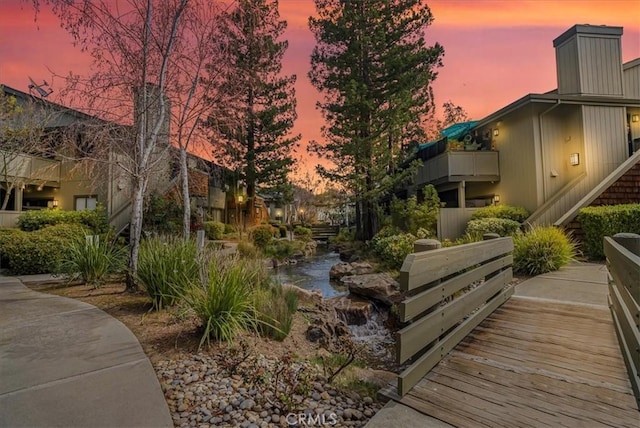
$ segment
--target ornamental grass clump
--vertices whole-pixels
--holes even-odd
[[[107,277],[120,271],[125,267],[126,255],[125,249],[99,236],[95,236],[87,238],[83,236],[75,239],[67,249],[58,269],[58,273],[65,275],[71,280],[81,279],[86,284],[92,285],[96,288],[105,283]]]
[[[296,292],[290,289],[284,289],[278,284],[260,287],[253,295],[254,303],[256,309],[259,322],[257,326],[259,333],[263,336],[271,338],[280,341],[287,337],[291,329],[294,315],[298,306],[298,298]]]
[[[549,226],[550,227],[536,227],[527,233],[522,235],[518,235],[514,237],[514,271],[528,275],[537,275],[548,272],[557,270],[575,258],[575,244],[571,238],[562,230],[558,228]]]
[[[257,284],[262,280],[262,274],[257,263],[251,260],[212,255],[209,261],[202,266],[200,278],[190,286],[184,296],[184,302],[194,312],[201,322],[203,330],[200,346],[213,340],[232,342],[239,332],[245,330],[255,330],[258,324],[257,311],[254,305],[253,294]]]
[[[197,249],[195,241],[165,237],[155,237],[141,242],[138,264],[137,280],[144,288],[151,299],[154,310],[160,310],[165,307],[173,305],[178,301],[190,284],[199,278],[199,270],[197,260]]]

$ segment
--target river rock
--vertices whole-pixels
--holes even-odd
[[[343,321],[348,325],[364,325],[371,316],[374,309],[373,303],[369,300],[363,299],[354,295],[347,295],[334,298],[328,300],[328,303],[333,306],[339,319]]]
[[[330,279],[338,280],[346,276],[369,274],[374,272],[374,268],[369,263],[365,262],[360,262],[346,263],[342,262],[332,266],[329,275]]]
[[[281,285],[284,291],[291,290],[296,294],[301,301],[310,302],[320,302],[322,299],[322,292],[316,289],[312,290],[307,290],[292,284],[285,283]]]
[[[369,298],[374,299],[390,306],[399,302],[403,299],[400,291],[398,282],[391,277],[388,273],[377,273],[371,274],[346,276],[341,279],[342,283],[348,286],[350,293]]]
[[[318,319],[313,320],[313,324],[309,326],[305,334],[307,339],[308,340],[315,343],[319,343],[325,345],[332,343],[336,338],[348,335],[349,331],[345,323],[339,320],[333,321],[326,319],[316,318]]]

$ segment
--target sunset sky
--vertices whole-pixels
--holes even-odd
[[[555,57],[552,40],[574,24],[610,25],[625,27],[622,42],[623,62],[640,57],[640,0],[536,0],[528,1],[506,0],[432,0],[428,2],[436,21],[426,32],[429,45],[438,42],[445,48],[444,64],[434,85],[436,103],[440,105],[448,100],[464,107],[472,118],[479,119],[528,93],[545,92],[556,88]],[[19,0],[0,0],[0,82],[27,92],[28,75],[38,81],[47,80],[55,90],[63,81],[52,78],[52,72],[59,75],[73,73],[82,74],[89,66],[88,58],[71,45],[71,37],[59,28],[59,21],[44,9],[35,23],[32,10]],[[319,96],[308,80],[309,60],[315,41],[307,25],[308,17],[316,12],[312,0],[280,0],[280,15],[289,25],[285,36],[289,41],[289,49],[285,57],[284,73],[297,75],[298,116],[296,131],[301,133],[303,146],[309,140],[320,139],[321,114],[314,108]],[[316,161],[301,153],[302,170],[313,167]]]

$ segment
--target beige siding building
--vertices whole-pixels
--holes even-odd
[[[529,94],[479,121],[469,132],[470,138],[490,138],[490,149],[498,153],[499,180],[466,181],[456,184],[458,205],[442,212],[441,238],[454,238],[461,233],[471,213],[471,207],[494,203],[523,206],[531,212],[530,223],[565,225],[574,219],[579,209],[589,204],[614,181],[637,163],[640,159],[640,57],[623,65],[621,57],[621,39],[623,32],[622,27],[575,25],[553,41],[556,53],[558,89],[542,94]],[[438,190],[443,193],[452,188],[446,184],[438,184]],[[635,196],[640,203],[640,195]]]

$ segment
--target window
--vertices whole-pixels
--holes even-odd
[[[88,210],[95,210],[97,203],[97,198],[94,194],[90,196],[75,196],[75,211]]]

